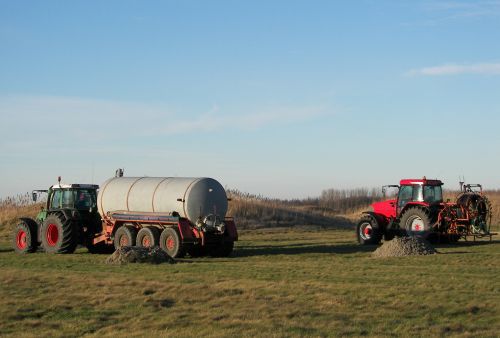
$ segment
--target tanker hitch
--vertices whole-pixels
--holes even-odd
[[[220,216],[212,214],[209,214],[203,218],[199,217],[195,225],[197,229],[202,231],[205,232],[209,232],[223,234],[225,231],[225,225]]]

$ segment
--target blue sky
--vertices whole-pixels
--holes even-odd
[[[218,179],[224,186],[267,196],[289,198],[317,196],[326,188],[374,187],[398,182],[400,178],[424,176],[443,179],[447,188],[458,187],[458,176],[464,176],[469,183],[482,183],[488,188],[500,188],[500,1],[105,1],[0,1],[0,198],[50,186],[60,174],[65,182],[102,182],[123,166],[127,176],[206,176]]]

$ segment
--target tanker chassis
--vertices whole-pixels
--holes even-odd
[[[60,184],[54,185],[47,190],[35,190],[32,197],[36,201],[39,192],[48,192],[46,206],[35,219],[21,218],[14,231],[13,244],[15,251],[19,253],[35,252],[40,245],[47,253],[73,253],[78,245],[86,246],[91,253],[103,253],[110,252],[122,246],[160,247],[172,257],[183,257],[186,253],[192,256],[208,255],[222,257],[230,255],[233,250],[234,242],[239,238],[233,218],[227,217],[228,199],[224,189],[220,183],[211,178],[125,177],[121,174],[104,182],[100,190],[98,185],[84,184]]]

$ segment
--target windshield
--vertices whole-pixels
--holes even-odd
[[[74,208],[82,210],[87,210],[96,205],[95,196],[95,190],[81,189],[69,189],[67,190],[56,190],[54,191],[51,204],[53,209],[64,208]]]

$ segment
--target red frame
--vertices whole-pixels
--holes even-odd
[[[173,227],[178,229],[181,239],[185,243],[189,243],[205,245],[205,238],[204,233],[200,231],[185,218],[178,218],[178,222],[165,222],[156,220],[140,219],[117,219],[107,215],[103,217],[103,233],[100,234],[93,239],[93,244],[105,241],[108,245],[113,243],[112,237],[117,229],[125,223],[134,225],[138,229],[142,228],[142,224],[151,224],[158,225],[160,228]],[[238,233],[233,218],[227,217],[224,221],[228,235],[228,238],[233,241],[238,241]]]

